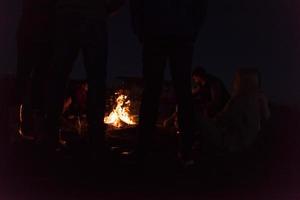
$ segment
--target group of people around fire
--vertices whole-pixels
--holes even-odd
[[[269,118],[270,114],[267,101],[261,89],[261,81],[257,70],[250,68],[238,70],[233,83],[233,91],[230,95],[221,80],[209,74],[201,67],[197,68],[192,72],[192,64],[195,44],[206,14],[207,6],[207,0],[128,0],[133,31],[136,35],[142,47],[142,54],[144,90],[140,109],[136,153],[138,161],[144,161],[151,150],[159,106],[159,99],[163,85],[164,72],[168,62],[170,70],[177,103],[176,110],[172,116],[164,122],[165,126],[174,125],[178,129],[180,141],[178,152],[179,159],[186,163],[192,160],[192,152],[195,133],[201,134],[201,140],[212,148],[218,148],[228,152],[239,151],[251,147],[259,132],[263,121]],[[126,0],[27,0],[23,0],[23,11],[17,36],[18,44],[17,89],[17,105],[23,105],[23,114],[24,118],[21,128],[25,135],[31,128],[28,122],[33,118],[41,118],[44,123],[42,133],[36,140],[50,151],[60,148],[59,140],[60,118],[76,98],[78,109],[86,111],[88,126],[87,140],[91,154],[101,157],[109,152],[105,140],[105,125],[103,121],[105,110],[105,102],[108,44],[108,19],[117,13],[120,8],[124,5]],[[81,50],[86,71],[86,82],[79,91],[75,98],[66,94],[66,87],[73,64]]]
[[[267,99],[261,88],[261,82],[259,73],[256,68],[242,68],[237,71],[234,78],[231,95],[227,90],[223,82],[218,78],[205,72],[204,68],[196,68],[192,74],[192,78],[194,85],[192,92],[194,101],[193,104],[195,111],[195,115],[197,127],[196,129],[201,133],[202,144],[206,144],[204,148],[214,148],[226,152],[239,152],[250,148],[255,143],[259,136],[263,123],[270,118],[270,112]],[[163,127],[172,127],[178,130],[180,129],[178,125],[178,114],[176,110],[172,115],[163,122]]]

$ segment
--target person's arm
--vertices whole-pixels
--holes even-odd
[[[113,15],[117,13],[121,7],[125,4],[126,0],[107,0],[107,4],[108,10],[109,15]]]
[[[73,98],[69,97],[64,101],[63,112],[64,114],[70,107],[72,103],[72,99]]]

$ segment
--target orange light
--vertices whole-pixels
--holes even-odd
[[[137,124],[133,117],[130,113],[130,105],[131,103],[127,96],[122,94],[116,93],[116,95],[120,95],[116,98],[116,104],[113,110],[109,115],[104,118],[104,123],[111,125],[117,128],[121,128],[124,124],[129,125],[135,125]]]

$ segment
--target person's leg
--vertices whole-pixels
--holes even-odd
[[[194,124],[195,120],[193,110],[193,106],[191,90],[191,71],[192,67],[193,47],[193,42],[184,42],[174,41],[174,45],[171,49],[170,67],[177,100],[178,104],[178,123],[181,134],[180,136],[181,140],[181,145],[180,150],[184,157],[190,154],[192,148],[193,138]]]
[[[54,26],[55,16],[55,3],[51,0],[46,0],[39,5],[37,1],[35,9],[39,9],[39,12],[37,11],[35,12],[40,13],[42,11],[44,12],[37,17],[41,17],[38,19],[36,19],[38,23],[38,30],[34,37],[36,37],[35,46],[35,66],[33,66],[32,74],[30,103],[33,110],[44,114],[45,104],[45,89],[46,79],[53,60],[54,47],[53,43],[55,30]]]
[[[65,95],[66,84],[68,80],[74,62],[78,54],[80,47],[78,43],[78,27],[75,19],[71,17],[66,16],[59,16],[57,21],[54,45],[53,65],[50,70],[49,75],[48,84],[47,82],[46,109],[47,120],[46,123],[47,133],[46,138],[47,142],[54,143],[58,143],[58,135],[60,123],[60,118],[63,108],[64,99]]]
[[[18,49],[17,80],[17,104],[23,104],[24,113],[23,114],[24,122],[33,117],[35,109],[41,110],[44,98],[42,94],[43,86],[44,86],[43,82],[46,75],[46,69],[49,69],[53,50],[50,42],[53,36],[53,26],[54,4],[52,0],[46,0],[41,3],[37,1],[35,2],[24,0],[22,8],[23,12],[18,29],[17,36]],[[34,128],[32,123],[30,129]]]
[[[154,40],[145,40],[143,48],[143,70],[144,88],[140,110],[139,121],[139,144],[138,148],[140,152],[147,151],[151,142],[157,118],[159,106],[159,100],[162,88],[164,75],[164,70],[166,66],[167,56],[165,52],[165,47],[160,41]]]
[[[90,142],[92,148],[96,151],[104,148],[105,144],[105,127],[104,123],[105,107],[106,88],[107,64],[107,53],[108,49],[107,44],[107,28],[106,23],[96,20],[97,21],[88,23],[82,28],[86,29],[82,31],[81,40],[83,47],[83,53],[85,66],[87,74],[88,89],[87,102],[88,131],[89,142]]]
[[[53,46],[51,42],[49,42],[45,41],[45,42],[39,44],[38,53],[37,51],[36,58],[36,65],[33,70],[32,76],[31,93],[30,103],[33,110],[42,114],[45,110],[45,91],[46,81],[48,77],[48,73],[50,69],[52,63],[53,55]],[[54,37],[51,35],[47,36],[50,37]]]
[[[32,120],[30,125],[31,129],[32,136],[34,136],[37,140],[43,133],[45,128],[44,123],[46,109],[45,105],[46,95],[46,85],[50,70],[51,65],[53,60],[53,44],[48,40],[54,35],[44,35],[44,40],[37,44],[36,60],[36,64],[33,69],[30,88],[31,88],[30,99],[29,103],[30,107],[30,115]]]
[[[16,104],[22,104],[29,101],[30,91],[31,76],[36,64],[36,60],[39,59],[36,54],[37,53],[38,45],[37,45],[41,38],[40,31],[41,27],[36,24],[34,17],[29,17],[23,13],[23,14],[18,25],[18,28],[16,36],[17,38],[17,59],[16,82]],[[23,2],[25,3],[24,7],[28,8],[28,2]],[[22,11],[28,13],[26,9]]]
[[[46,73],[44,69],[49,67],[51,61],[50,55],[52,50],[49,44],[50,36],[42,30],[46,25],[40,26],[32,26],[33,20],[29,20],[25,18],[21,20],[17,36],[18,49],[17,66],[17,85],[16,105],[18,106],[22,105],[22,120],[20,124],[19,130],[22,134],[26,135],[31,134],[35,127],[34,123],[35,109],[41,109],[41,103],[44,97],[41,95],[43,83]]]
[[[31,76],[33,63],[34,55],[32,47],[32,43],[29,40],[29,38],[25,38],[22,34],[23,33],[19,33],[17,37],[17,61],[16,82],[16,104],[18,105],[22,104],[27,100],[28,102],[29,88],[29,84]]]
[[[27,36],[24,29],[26,27],[21,27],[17,36],[17,47],[18,45],[17,54],[17,61],[16,84],[16,92],[14,106],[20,107],[22,104],[22,123],[20,120],[19,129],[19,133],[26,134],[30,132],[31,126],[30,127],[31,122],[30,118],[31,114],[30,97],[30,91],[31,75],[36,62],[35,61],[35,46],[32,38]]]

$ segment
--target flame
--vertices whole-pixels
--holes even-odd
[[[104,119],[104,123],[111,125],[118,128],[122,127],[122,126],[124,123],[128,125],[136,125],[136,123],[132,116],[130,114],[130,106],[131,102],[130,101],[126,95],[120,94],[116,99],[116,105],[112,112],[107,116]],[[118,93],[115,94],[118,95]]]

